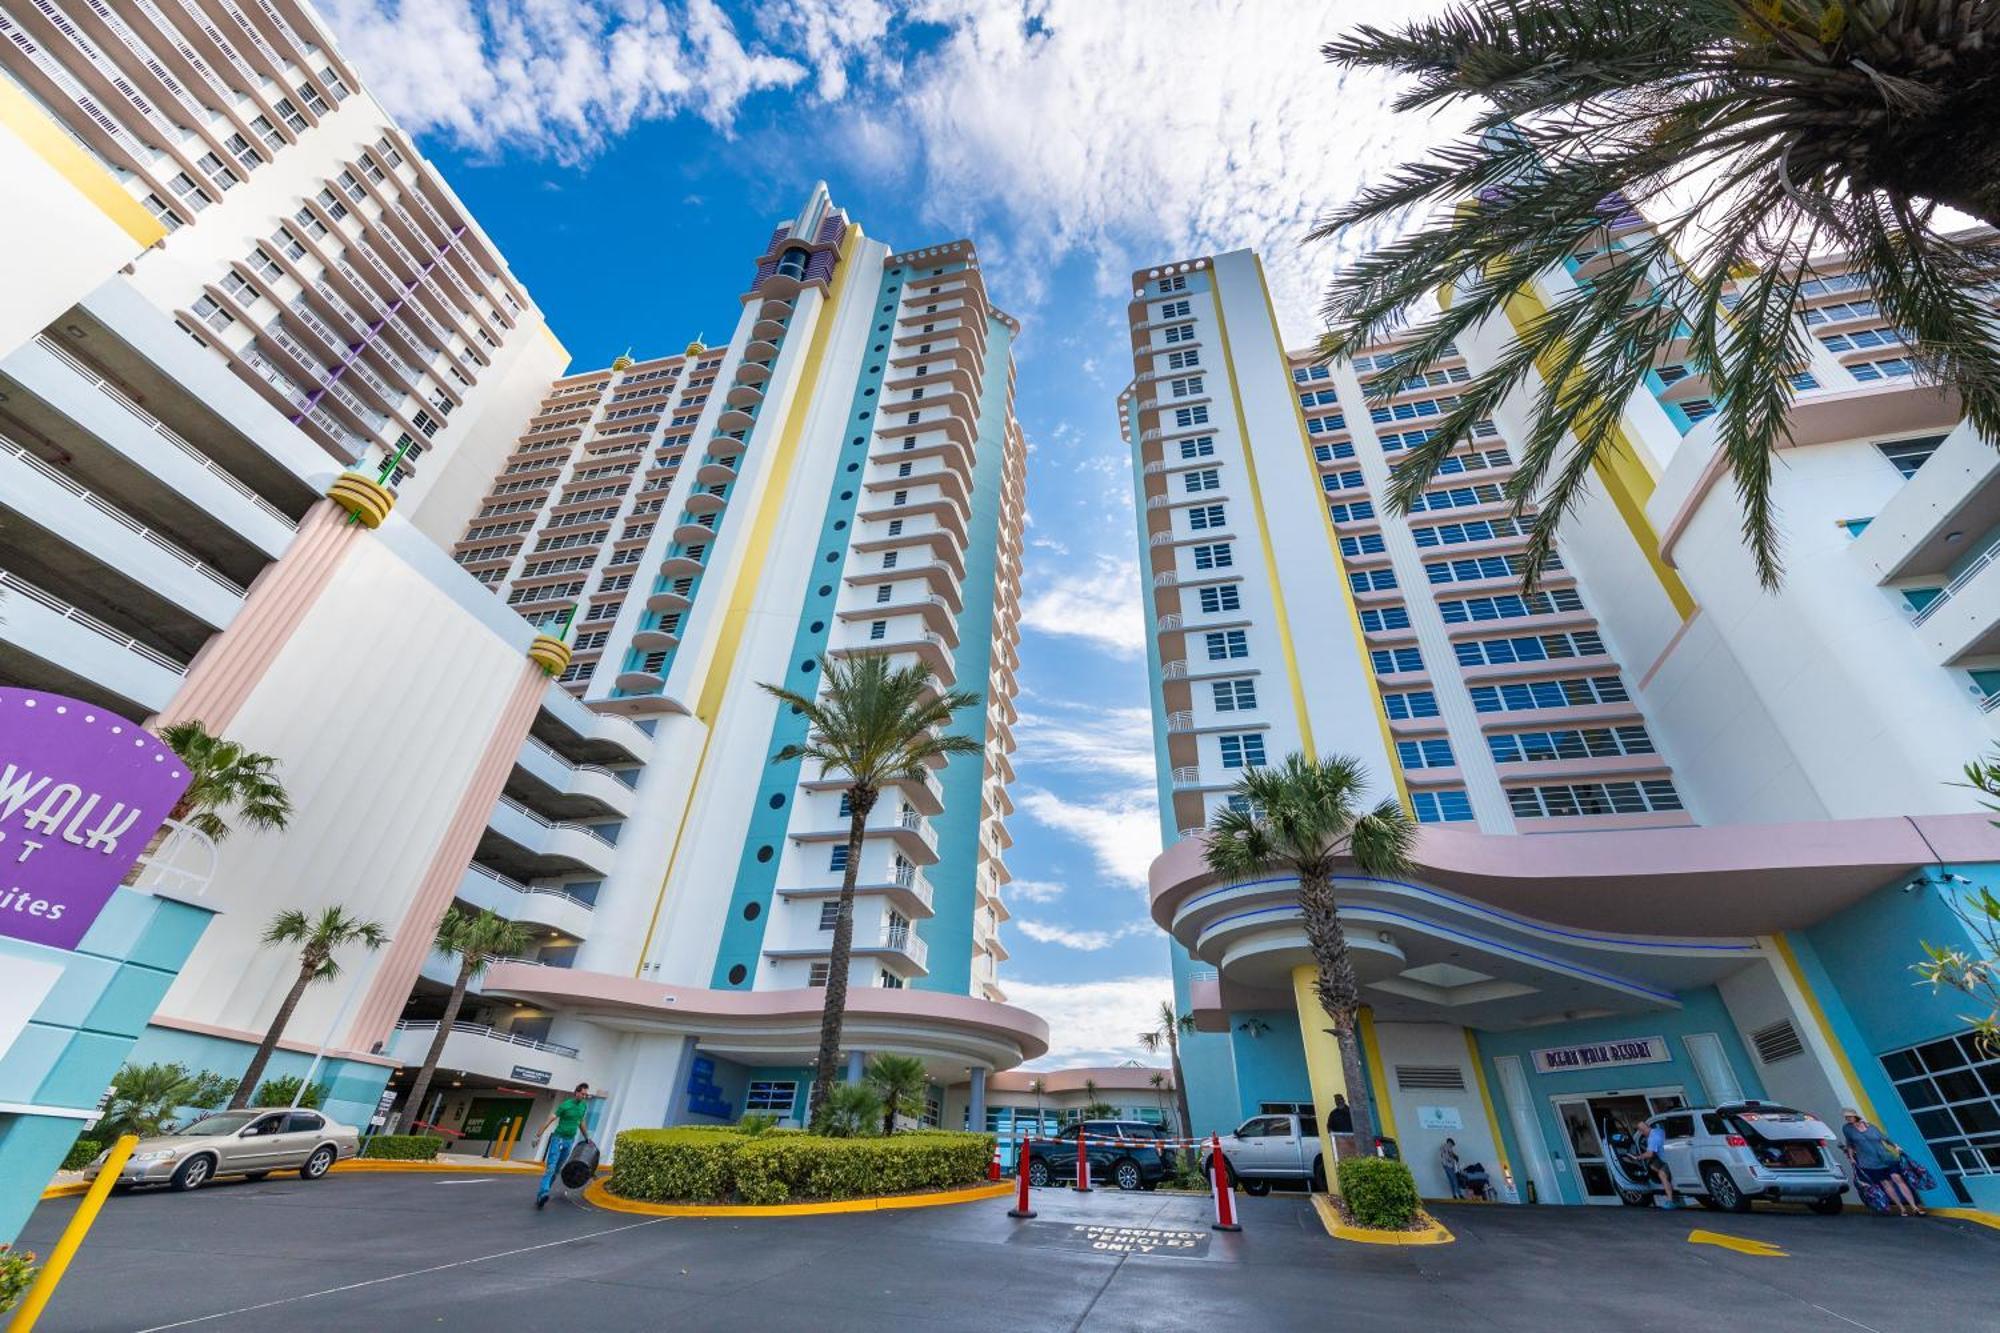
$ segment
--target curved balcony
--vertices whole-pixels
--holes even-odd
[[[673,540],[682,545],[711,543],[716,539],[717,531],[716,526],[700,523],[684,517],[673,529]]]
[[[680,640],[677,633],[655,627],[638,629],[632,636],[632,646],[642,651],[651,652],[671,650],[677,646]]]
[[[831,646],[827,649],[829,655],[843,657],[870,654],[886,654],[893,658],[906,654],[915,655],[947,687],[955,684],[957,679],[952,654],[941,636],[927,632],[920,636],[905,634],[898,639]]]
[[[733,481],[737,475],[737,469],[732,465],[715,458],[704,459],[695,473],[695,483],[702,485],[726,484]],[[740,452],[729,457],[740,457]]]
[[[635,695],[655,694],[664,689],[665,680],[664,673],[639,668],[619,672],[614,681],[616,689]]]
[[[747,432],[754,423],[754,419],[750,413],[737,406],[725,406],[719,414],[716,423],[717,430],[722,433],[743,431]]]
[[[440,1058],[440,1068],[474,1074],[517,1086],[530,1081],[558,1087],[572,1086],[580,1077],[579,1052],[576,1048],[514,1035],[483,1024],[453,1023]],[[385,1052],[412,1068],[422,1064],[438,1029],[437,1021],[407,1021],[398,1022]],[[530,1069],[537,1077],[530,1079],[521,1072]]]
[[[526,884],[475,862],[469,864],[456,891],[457,898],[475,908],[489,910],[506,919],[552,929],[572,938],[586,938],[594,918],[594,905],[557,887]]]
[[[925,770],[920,777],[912,779],[892,779],[884,786],[897,788],[906,802],[922,814],[935,815],[941,813],[943,806],[943,793],[939,781],[933,772]],[[802,789],[810,791],[844,791],[850,780],[843,775],[823,773],[818,776],[802,778],[800,785]]]
[[[735,378],[738,385],[755,386],[764,384],[771,378],[771,367],[763,361],[746,359],[738,366]]]
[[[848,622],[862,622],[907,615],[921,615],[928,630],[942,637],[947,646],[955,649],[960,641],[954,612],[950,603],[933,593],[921,599],[879,604],[871,603],[837,612],[839,619]],[[896,573],[901,571],[881,571],[887,573]]]
[[[600,874],[608,874],[615,862],[615,851],[612,843],[600,832],[586,824],[549,819],[502,794],[488,815],[488,828],[494,833],[535,855],[572,863]]]
[[[724,400],[731,407],[749,409],[760,405],[764,399],[764,392],[754,384],[739,382],[730,387],[726,393]]]
[[[864,839],[890,839],[908,861],[916,865],[932,865],[939,860],[936,833],[919,813],[913,810],[899,813],[882,823],[869,823],[864,830]],[[798,843],[845,843],[850,835],[844,819],[839,827],[791,831],[790,836]]]
[[[684,506],[685,512],[692,514],[716,513],[725,508],[727,502],[725,497],[705,490],[697,490],[688,495]]]
[[[771,297],[764,300],[759,309],[759,320],[779,321],[782,330],[782,321],[786,321],[794,312],[793,305],[786,300],[775,297]]]
[[[651,593],[647,598],[645,605],[650,612],[669,612],[685,610],[691,607],[691,596],[671,589]]]
[[[753,326],[751,339],[744,345],[743,354],[746,362],[768,362],[774,360],[779,351],[777,339],[782,336],[782,326],[768,336],[759,330],[764,322],[760,320],[758,325]]]
[[[660,574],[671,579],[684,577],[697,576],[703,572],[704,566],[700,560],[686,553],[670,553],[662,559],[659,568]]]
[[[516,757],[516,764],[527,774],[561,796],[575,797],[594,802],[611,814],[622,817],[630,814],[634,801],[634,789],[611,769],[595,764],[573,762],[530,734]]]
[[[889,879],[857,882],[855,889],[857,897],[880,897],[907,917],[915,920],[935,916],[933,889],[926,877],[913,865],[895,867]],[[823,885],[780,887],[777,892],[782,899],[803,901],[836,899],[841,891],[839,885]]]
[[[787,329],[787,325],[783,317],[760,312],[759,318],[754,322],[751,328],[752,341],[751,347],[760,346],[770,348],[772,353],[776,353],[778,340],[782,339]],[[752,354],[746,346],[746,355]]]

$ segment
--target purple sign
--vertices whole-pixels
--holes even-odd
[[[178,756],[150,732],[104,708],[65,696],[0,687],[0,934],[68,950],[80,941],[192,779]]]

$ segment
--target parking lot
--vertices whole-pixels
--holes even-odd
[[[1991,1330],[1993,1273],[2000,1270],[2000,1231],[1950,1219],[1818,1218],[1793,1210],[1734,1216],[1697,1212],[1457,1206],[1438,1210],[1458,1243],[1417,1249],[1336,1243],[1301,1195],[1240,1198],[1242,1233],[1212,1233],[1203,1197],[1036,1190],[1036,1221],[1010,1221],[1005,1199],[931,1209],[780,1219],[647,1218],[601,1212],[566,1197],[534,1212],[532,1177],[337,1173],[321,1182],[222,1183],[188,1195],[143,1193],[112,1199],[40,1328],[44,1330],[437,1328],[486,1330],[795,1327],[883,1329],[1326,1329],[1335,1319],[1371,1329],[1603,1327],[1683,1330],[1691,1325],[1778,1329]],[[57,1199],[39,1209],[21,1244],[46,1252],[76,1203]],[[1696,1228],[1778,1247],[1786,1257],[1754,1255],[1686,1239]]]

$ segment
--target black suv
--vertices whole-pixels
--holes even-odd
[[[1168,1136],[1162,1127],[1139,1121],[1089,1120],[1064,1127],[1054,1139],[1038,1139],[1030,1142],[1027,1168],[1031,1185],[1038,1187],[1075,1179],[1077,1163],[1077,1135],[1080,1127],[1086,1135],[1091,1180],[1094,1186],[1112,1185],[1127,1191],[1150,1189],[1175,1170],[1175,1149],[1164,1141]]]

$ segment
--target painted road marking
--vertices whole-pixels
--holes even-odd
[[[438,1181],[432,1183],[440,1186],[461,1185],[475,1185],[492,1183],[491,1179],[470,1178],[465,1179]]]
[[[1065,1226],[1044,1224],[1017,1229],[1010,1239],[1030,1244],[1051,1245],[1117,1255],[1200,1257],[1207,1253],[1211,1234],[1208,1229],[1142,1227],[1079,1223]]]
[[[653,1225],[670,1219],[649,1218],[638,1222],[598,1230],[567,1238],[398,1273],[238,1308],[190,1318],[148,1328],[139,1333],[161,1333],[165,1331],[361,1289],[418,1276],[426,1275],[548,1249]]]
[[[1788,1252],[1776,1245],[1767,1242],[1715,1232],[1697,1228],[1690,1231],[1686,1241],[1692,1244],[1707,1244],[1758,1257],[1789,1257]]]

